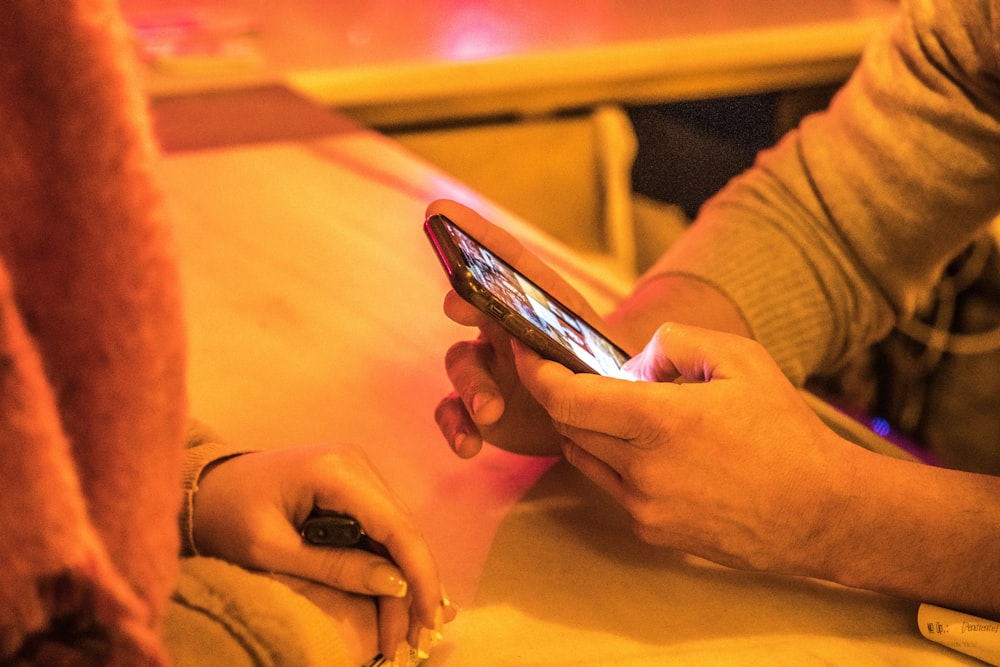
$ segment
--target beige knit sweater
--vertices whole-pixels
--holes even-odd
[[[937,280],[945,264],[979,235],[1000,212],[1000,0],[900,0],[900,19],[869,46],[858,70],[827,111],[808,118],[772,150],[760,156],[756,165],[704,206],[691,231],[652,269],[651,275],[672,273],[692,275],[717,286],[740,306],[754,336],[766,346],[789,376],[800,382],[811,372],[828,372],[887,333],[896,321],[907,316]]]

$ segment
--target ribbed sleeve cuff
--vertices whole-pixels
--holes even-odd
[[[185,557],[198,555],[193,536],[193,511],[194,497],[198,490],[198,484],[206,468],[215,463],[231,457],[252,452],[257,450],[227,444],[223,442],[213,433],[201,424],[193,423],[189,429],[187,441],[188,448],[183,469],[183,483],[184,497],[179,518],[181,542],[181,556]]]

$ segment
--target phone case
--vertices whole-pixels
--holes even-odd
[[[545,358],[558,362],[575,372],[599,373],[590,366],[511,307],[479,281],[468,265],[465,256],[447,227],[451,225],[479,244],[473,237],[443,216],[432,216],[425,221],[425,231],[435,249],[441,263],[449,277],[450,284],[462,298],[497,321],[506,331]],[[602,337],[607,347],[614,349],[623,361],[628,356],[611,342]],[[552,297],[531,283],[537,289],[566,312],[573,313]],[[494,256],[513,272],[521,275],[502,259],[489,251]]]

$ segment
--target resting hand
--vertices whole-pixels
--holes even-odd
[[[559,455],[559,438],[548,417],[518,379],[511,354],[510,338],[495,322],[459,297],[453,290],[446,295],[444,308],[446,315],[458,323],[480,328],[479,339],[457,343],[448,350],[445,361],[447,373],[455,391],[441,401],[434,414],[440,429],[454,451],[465,459],[479,453],[484,441],[513,452],[537,455]],[[600,325],[601,319],[580,294],[510,234],[489,222],[470,209],[451,201],[439,200],[429,205],[427,215],[442,214],[449,218],[570,308],[595,325]]]
[[[564,438],[563,449],[568,460],[623,505],[633,519],[636,532],[647,541],[676,548],[729,566],[769,571],[802,572],[802,549],[815,535],[809,533],[836,518],[835,508],[825,507],[824,482],[835,471],[846,444],[825,427],[758,344],[743,337],[669,323],[660,328],[645,350],[627,365],[640,381],[635,382],[582,374],[576,375],[515,343],[517,368],[525,385],[550,414]]]
[[[220,558],[250,568],[289,575],[351,593],[378,598],[378,648],[391,659],[404,640],[411,646],[427,645],[440,629],[440,624],[454,616],[454,610],[444,597],[435,564],[428,547],[406,508],[387,486],[359,447],[323,445],[261,451],[226,459],[207,470],[199,482],[194,508],[194,543],[201,554]],[[392,561],[361,550],[312,546],[304,542],[297,529],[315,507],[346,513],[356,517],[369,535],[388,549]],[[361,636],[372,633],[369,618],[355,618],[361,627],[347,629]],[[329,601],[333,592],[311,597],[321,602]]]

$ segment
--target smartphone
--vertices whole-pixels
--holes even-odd
[[[424,228],[455,291],[465,300],[496,320],[507,332],[546,358],[560,363],[576,372],[593,373],[613,377],[625,377],[621,367],[630,358],[627,353],[576,314],[523,275],[445,216],[436,214],[425,221]]]
[[[315,508],[299,528],[300,534],[307,543],[318,546],[361,549],[391,559],[388,550],[380,543],[369,537],[356,518],[348,514]]]

